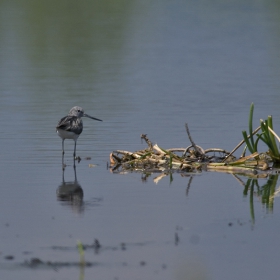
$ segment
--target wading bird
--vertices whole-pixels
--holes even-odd
[[[76,143],[78,138],[82,132],[83,130],[83,126],[82,117],[86,117],[99,121],[103,121],[99,119],[88,115],[84,113],[84,111],[81,107],[77,106],[75,106],[69,111],[68,115],[62,118],[58,123],[56,127],[56,131],[58,135],[62,138],[62,153],[64,156],[64,140],[67,139],[73,139],[75,143],[74,146],[74,153],[73,155],[75,159],[76,153]]]

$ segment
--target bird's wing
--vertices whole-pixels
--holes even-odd
[[[73,116],[67,116],[63,118],[58,122],[58,123],[56,127],[56,129],[58,128],[62,129],[66,131],[71,131],[73,121],[75,121]]]

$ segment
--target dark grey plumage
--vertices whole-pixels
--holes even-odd
[[[75,106],[69,111],[68,115],[62,118],[58,123],[56,127],[56,130],[58,134],[62,139],[62,152],[64,155],[64,140],[67,139],[72,139],[75,141],[74,152],[73,156],[75,157],[76,155],[76,142],[80,134],[82,133],[83,129],[83,123],[81,118],[83,117],[87,117],[95,120],[102,121],[101,119],[95,118],[84,113],[84,111],[81,107],[77,106]]]
[[[65,131],[73,132],[78,135],[79,135],[82,133],[83,129],[83,124],[82,119],[75,116],[68,116],[70,115],[66,116],[60,120],[56,127],[56,129],[61,129]]]

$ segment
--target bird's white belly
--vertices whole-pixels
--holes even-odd
[[[75,134],[74,132],[62,130],[62,129],[57,128],[57,132],[59,136],[63,139],[73,139],[75,141],[78,139],[79,135],[80,134]]]

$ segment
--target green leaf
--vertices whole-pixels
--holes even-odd
[[[253,130],[253,115],[254,107],[254,103],[251,103],[249,115],[249,130],[251,145],[251,147],[254,147]]]
[[[244,140],[248,148],[251,153],[254,153],[253,145],[252,147],[251,144],[248,138],[247,132],[246,131],[242,131],[243,137]]]

